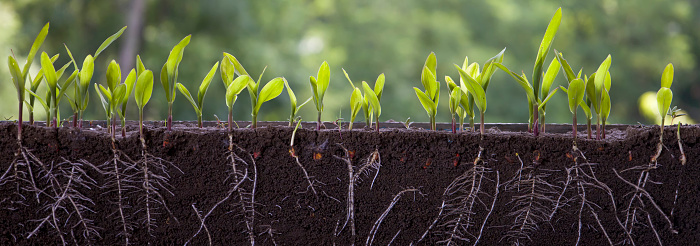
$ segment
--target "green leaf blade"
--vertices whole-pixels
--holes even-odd
[[[112,43],[118,38],[120,37],[127,27],[125,26],[122,28],[116,33],[107,38],[98,48],[95,53],[94,57],[96,58],[97,57]]]
[[[668,88],[670,88],[672,84],[674,77],[674,67],[672,63],[669,63],[664,70],[662,76],[661,83],[661,87]]]
[[[669,109],[672,101],[673,95],[672,91],[668,88],[664,87],[661,87],[657,93],[657,105],[660,118],[664,118],[668,112]]]

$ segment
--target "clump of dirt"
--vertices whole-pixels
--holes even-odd
[[[525,133],[490,129],[483,137],[471,132],[456,134],[415,129],[381,129],[380,134],[370,130],[298,129],[292,152],[289,145],[294,128],[282,126],[270,126],[253,129],[237,129],[231,132],[215,126],[200,129],[187,125],[176,125],[170,133],[163,127],[150,126],[144,129],[148,154],[163,161],[154,172],[163,175],[166,190],[155,190],[161,209],[151,213],[151,231],[147,229],[144,216],[145,202],[134,188],[122,198],[123,221],[118,215],[117,194],[100,164],[114,159],[111,140],[105,129],[90,126],[82,129],[27,126],[23,128],[23,146],[47,167],[43,174],[38,167],[31,170],[38,180],[55,173],[56,183],[40,182],[40,194],[9,178],[18,148],[16,140],[16,122],[1,122],[0,130],[0,169],[4,174],[0,181],[0,245],[59,245],[62,238],[69,244],[122,245],[126,242],[138,245],[229,245],[262,244],[347,245],[354,244],[432,245],[440,243],[495,245],[519,243],[530,245],[569,245],[648,244],[691,245],[700,240],[700,219],[696,209],[700,196],[700,168],[697,161],[700,157],[700,126],[682,126],[680,136],[687,162],[682,166],[675,128],[666,130],[662,154],[655,163],[650,163],[658,142],[658,127],[630,126],[624,130],[612,129],[603,141],[587,140],[580,135],[575,148],[569,133],[545,133],[538,137]],[[130,122],[126,138],[118,138],[115,145],[122,157],[126,190],[139,186],[143,181],[136,169],[129,169],[129,160],[137,162],[143,154],[136,124]],[[84,207],[81,218],[75,218],[73,204],[66,199],[72,193],[86,197],[73,202]],[[71,165],[79,165],[85,173],[71,176]],[[87,231],[80,224],[90,221],[94,231]],[[78,176],[83,182],[75,186]]]

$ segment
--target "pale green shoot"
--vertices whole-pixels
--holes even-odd
[[[144,70],[136,73],[139,73],[137,81],[135,87],[134,95],[137,106],[139,110],[139,132],[141,141],[144,148],[145,146],[145,141],[143,133],[143,109],[150,99],[152,94],[154,78],[151,70]]]
[[[290,87],[286,79],[283,78],[284,82],[284,86],[285,86],[289,96],[290,100],[291,109],[289,121],[289,127],[291,127],[292,126],[297,113],[303,106],[312,100],[312,96],[300,105],[297,106],[297,100],[295,95],[293,91]]]
[[[178,69],[179,65],[182,60],[185,47],[189,44],[191,36],[190,34],[184,38],[171,50],[169,55],[161,71],[160,78],[161,83],[165,92],[166,98],[168,102],[168,107],[167,130],[170,131],[172,126],[172,108],[175,97],[175,88],[177,83],[178,73]]]
[[[431,130],[436,130],[436,125],[435,118],[436,118],[439,101],[440,83],[436,79],[436,71],[437,63],[435,53],[432,51],[426,60],[421,73],[421,80],[424,90],[423,91],[416,87],[413,87],[419,100],[428,114],[430,120]]]
[[[248,85],[252,79],[247,75],[241,75],[232,81],[228,83],[226,90],[226,103],[229,110],[228,120],[228,124],[229,130],[233,130],[233,106],[238,96],[242,91]]]
[[[198,127],[203,128],[202,121],[203,99],[214,76],[219,66],[219,62],[216,62],[214,66],[210,70],[201,83],[198,91],[197,98],[196,102],[190,93],[185,86],[180,83],[177,83],[177,87],[181,94],[185,96],[192,105],[197,115]]]
[[[317,130],[320,130],[321,124],[321,117],[323,109],[323,99],[326,91],[329,85],[330,79],[330,68],[327,62],[325,60],[318,69],[317,77],[310,76],[310,85],[312,90],[313,100],[314,103],[318,112],[317,125]]]

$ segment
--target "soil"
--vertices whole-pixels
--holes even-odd
[[[459,133],[413,129],[385,128],[379,133],[366,129],[347,130],[327,129],[317,131],[311,126],[296,131],[293,153],[289,145],[294,128],[272,125],[255,129],[241,128],[231,132],[239,176],[231,176],[231,167],[228,130],[213,126],[198,129],[191,124],[176,124],[171,132],[151,124],[144,129],[148,154],[163,159],[164,169],[152,170],[167,177],[168,184],[158,191],[171,214],[161,204],[151,203],[154,229],[149,233],[145,225],[145,204],[138,169],[128,169],[129,165],[143,159],[137,124],[130,122],[125,139],[117,135],[115,148],[122,153],[123,179],[129,179],[133,187],[124,187],[123,212],[130,226],[129,244],[138,245],[208,245],[247,245],[253,237],[258,245],[344,245],[372,243],[379,245],[436,245],[454,236],[456,245],[487,245],[523,244],[528,245],[576,245],[588,245],[631,244],[630,238],[638,245],[693,245],[700,241],[700,165],[700,125],[681,127],[681,141],[688,162],[683,166],[674,127],[668,127],[664,137],[664,148],[655,166],[649,164],[658,144],[658,126],[633,126],[611,128],[605,140],[586,140],[582,131],[576,143],[580,152],[573,151],[571,133],[545,133],[537,137],[525,132],[508,132],[492,128],[481,138],[478,133]],[[25,189],[28,183],[5,179],[0,185],[0,245],[58,245],[63,235],[68,244],[125,245],[115,189],[104,171],[114,156],[107,129],[94,126],[81,129],[67,127],[53,128],[24,125],[22,146],[50,170],[42,172],[38,162],[31,165],[41,193]],[[83,186],[71,186],[86,198],[73,200],[84,207],[80,221],[70,202],[58,207],[57,223],[42,222],[51,212],[51,202],[58,199],[51,190],[66,191],[71,180],[68,171],[83,170]],[[0,171],[10,175],[19,147],[16,140],[17,125],[13,122],[1,122],[0,129]],[[352,236],[351,222],[347,223],[349,174],[344,147],[356,172],[369,161],[381,161],[361,172],[354,188],[354,215],[356,236]],[[465,179],[474,168],[477,157],[484,172],[479,186],[472,186],[477,180]],[[49,186],[47,173],[56,173],[59,185]],[[83,222],[91,222],[95,233],[85,233]],[[231,189],[244,172],[248,175],[237,189]],[[213,208],[200,232],[201,219]],[[308,181],[293,154],[309,174]],[[644,192],[638,192],[631,184],[639,184]],[[566,175],[570,173],[581,172],[577,179]],[[453,181],[452,192],[445,192]],[[636,220],[627,219],[634,212]],[[632,228],[628,236],[624,228]]]

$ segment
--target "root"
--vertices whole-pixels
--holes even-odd
[[[387,208],[380,216],[373,225],[367,238],[365,244],[369,246],[373,243],[375,236],[381,224],[391,210],[400,199],[403,194],[409,192],[413,192],[415,196],[416,193],[422,196],[426,196],[421,191],[415,188],[409,188],[403,190],[396,194]]]
[[[343,157],[333,155],[334,157],[345,162],[347,164],[348,172],[348,196],[346,204],[347,213],[346,215],[346,219],[342,227],[336,236],[344,230],[348,223],[350,223],[351,233],[351,241],[354,245],[356,235],[354,213],[355,213],[354,206],[354,187],[361,182],[361,178],[363,174],[369,176],[374,170],[375,175],[370,188],[371,189],[378,174],[381,167],[381,159],[378,150],[376,150],[370,154],[361,166],[356,171],[353,166],[352,159],[348,150],[340,144],[337,145],[345,152]]]
[[[140,179],[141,186],[137,187],[142,196],[137,200],[143,204],[143,208],[137,210],[136,214],[143,212],[145,217],[142,222],[146,227],[146,231],[149,236],[153,236],[153,232],[157,226],[155,216],[160,214],[159,210],[165,210],[170,217],[174,219],[176,223],[179,223],[178,219],[175,217],[165,202],[164,193],[174,196],[174,193],[171,192],[172,187],[169,183],[170,176],[167,170],[169,165],[181,173],[184,173],[171,162],[149,154],[143,147],[140,160],[136,162],[136,167],[140,169]]]
[[[531,165],[518,170],[516,176],[506,184],[506,191],[519,193],[512,197],[513,211],[507,215],[515,218],[509,230],[501,240],[506,239],[516,244],[520,244],[522,240],[531,240],[530,235],[539,229],[539,223],[547,221],[551,213],[551,209],[545,205],[550,204],[556,204],[554,197],[559,193],[555,192],[561,188],[546,181],[545,178],[550,174],[537,174]],[[524,179],[516,179],[516,177],[521,177],[521,173]],[[522,159],[518,158],[522,164]]]
[[[475,238],[474,246],[476,246],[478,243],[483,233],[483,231],[490,216],[494,210],[495,205],[498,197],[500,186],[500,175],[498,171],[496,173],[497,178],[496,179],[496,187],[491,206],[489,209],[487,214],[483,221],[482,225],[479,231],[479,233],[476,239]]]
[[[68,244],[66,236],[70,235],[74,244],[78,243],[79,238],[76,238],[75,230],[80,229],[79,233],[82,237],[83,243],[90,243],[95,238],[100,237],[98,232],[99,228],[94,225],[94,220],[86,216],[94,211],[88,207],[94,205],[93,201],[81,193],[78,189],[90,189],[96,185],[96,182],[87,174],[83,168],[83,162],[71,162],[63,158],[61,162],[55,165],[47,166],[42,164],[42,168],[39,172],[42,181],[46,182],[47,192],[41,194],[49,196],[47,202],[42,206],[42,210],[46,215],[35,228],[35,229],[28,234],[27,239],[37,234],[44,224],[47,224],[53,228],[63,244]],[[65,230],[61,228],[65,226]]]
[[[247,170],[238,182],[231,188],[229,190],[227,194],[224,198],[219,200],[203,217],[201,211],[197,210],[194,203],[191,205],[197,216],[200,222],[200,226],[196,233],[186,241],[184,245],[187,245],[204,229],[207,234],[209,245],[212,245],[212,240],[211,235],[205,223],[206,220],[217,207],[221,204],[230,199],[233,194],[238,190],[243,181],[247,179],[248,175]]]
[[[96,168],[101,174],[106,176],[105,183],[102,188],[107,190],[103,195],[108,198],[110,193],[116,193],[117,199],[111,202],[117,207],[117,211],[109,216],[117,216],[120,226],[120,231],[116,236],[124,238],[124,245],[129,245],[132,234],[135,224],[132,219],[131,215],[126,210],[133,208],[125,201],[129,198],[125,195],[134,192],[138,190],[138,182],[134,179],[138,176],[139,169],[135,162],[126,155],[117,149],[113,147],[113,158]]]
[[[645,205],[641,197],[646,197],[649,202],[652,206],[665,220],[668,224],[668,229],[671,233],[676,234],[679,232],[675,230],[672,222],[655,201],[649,192],[644,189],[644,185],[648,182],[648,171],[643,171],[643,173],[646,172],[646,175],[640,175],[640,181],[641,185],[635,184],[623,178],[617,171],[618,170],[613,169],[613,171],[618,178],[625,183],[631,186],[636,190],[632,192],[632,198],[629,203],[627,211],[627,217],[625,223],[625,229],[631,234],[635,223],[640,221],[637,219],[639,215],[637,211],[638,209],[648,214],[648,212],[644,209]],[[650,227],[656,235],[658,233],[654,228],[654,226],[650,218],[648,221]],[[633,206],[635,200],[639,202],[640,206]],[[630,213],[631,208],[632,212]]]
[[[44,191],[40,189],[34,174],[32,167],[40,167],[44,165],[31,151],[23,147],[21,143],[18,140],[18,149],[15,153],[15,157],[12,163],[8,167],[6,171],[0,177],[0,186],[10,185],[14,185],[14,191],[12,195],[16,197],[9,199],[10,206],[2,208],[10,210],[14,210],[18,209],[18,206],[24,206],[25,204],[26,197],[23,193],[28,192],[33,193],[37,203],[40,203],[40,196]]]
[[[301,163],[299,160],[299,156],[296,154],[295,150],[292,146],[289,151],[290,155],[290,156],[294,158],[297,164],[303,172],[305,180],[307,181],[308,185],[305,192],[308,192],[310,189],[316,198],[317,196],[317,192],[314,186],[318,186],[317,182],[319,182],[311,176],[310,176],[305,168]]]
[[[227,178],[232,178],[235,185],[236,189],[232,189],[238,196],[239,200],[237,205],[240,205],[242,214],[244,219],[250,245],[255,245],[255,200],[255,194],[257,182],[257,168],[254,157],[245,150],[232,142],[232,134],[229,133],[229,151],[227,158],[230,163],[231,170]],[[243,171],[239,170],[237,162],[246,167]],[[242,186],[247,181],[250,183],[248,189]],[[248,169],[252,169],[252,178],[248,173]],[[239,153],[244,156],[247,159],[240,158]]]

